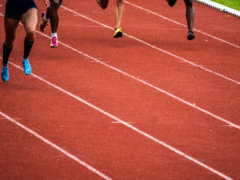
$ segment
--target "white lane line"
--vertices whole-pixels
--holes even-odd
[[[72,47],[60,41],[59,40],[59,44],[61,44],[67,48],[71,49],[71,50],[88,58],[111,69],[120,73],[126,76],[143,84],[156,90],[173,98],[174,99],[179,101],[199,111],[227,124],[228,125],[240,130],[240,126],[231,122],[230,121],[202,108],[198,106],[197,107],[195,103],[191,103],[179,97],[175,96],[175,95],[164,90],[154,85],[136,77],[125,72],[119,69],[105,63],[99,60]],[[39,34],[49,39],[51,39],[51,37],[45,34],[38,31],[35,31]]]
[[[204,113],[229,125],[235,128],[240,130],[240,126],[231,122],[228,120],[221,117],[202,108],[197,106],[193,103],[191,103],[166,91],[155,86],[145,81],[138,78],[123,71],[107,64],[95,58],[88,55],[60,41],[59,40],[59,44],[61,44],[66,47],[90,59],[94,60],[94,61],[122,74],[143,84],[156,90],[173,98],[174,99],[179,101],[187,105]],[[38,31],[35,31],[39,34],[49,39],[51,39],[50,36],[48,36],[45,34]]]
[[[0,111],[0,115],[4,117],[6,119],[13,123],[19,127],[23,129],[29,133],[33,135],[45,143],[49,145],[55,149],[59,151],[65,155],[78,163],[86,168],[92,172],[96,174],[104,179],[109,180],[111,180],[111,178],[100,172],[100,171],[89,165],[85,162],[81,160],[72,154],[55,144],[50,141],[34,131],[24,125],[19,122],[18,122],[4,113]]]
[[[187,26],[183,24],[171,19],[159,14],[154,12],[150,10],[137,5],[128,1],[124,1],[125,3],[130,5],[141,10],[145,11],[149,13],[157,16],[161,18],[176,24],[184,27],[188,27]],[[239,48],[240,48],[240,46],[227,41],[217,37],[213,35],[211,35],[198,29],[193,28],[195,29],[193,30],[204,35],[210,37],[223,43],[225,43],[234,47]]]
[[[102,113],[107,116],[113,119],[126,126],[140,134],[153,141],[176,153],[177,154],[195,163],[204,168],[221,177],[228,180],[232,180],[233,179],[229,177],[205,164],[178,150],[162,141],[161,141],[146,133],[140,130],[109,113],[104,111],[97,107],[91,104],[77,96],[57,86],[38,76],[32,73],[31,75],[36,78],[40,80],[66,94],[83,103]],[[121,73],[140,82],[153,88],[161,92],[166,92],[167,95],[169,95],[174,98],[175,97],[179,100],[181,100],[181,99],[171,94],[152,85],[146,82],[128,74],[118,69],[108,65],[76,49],[72,48],[72,47],[61,42],[58,42],[61,44],[66,47],[95,61]],[[230,122],[226,121],[226,123],[233,127],[240,129],[238,126]],[[23,70],[21,67],[15,64],[10,62],[13,66],[19,69]],[[52,39],[50,37],[38,31],[36,32],[40,34],[50,39]],[[187,104],[194,107],[196,105],[192,105],[192,104],[185,101],[186,103]],[[207,111],[205,113],[209,114],[211,117],[211,113]],[[217,118],[218,116],[214,115],[213,117]],[[223,122],[225,122],[224,118],[223,120],[222,118]],[[181,101],[184,102],[184,101],[185,100]]]
[[[187,105],[204,113],[227,124],[228,125],[240,130],[240,126],[231,122],[230,121],[202,108],[198,106],[197,107],[195,103],[191,103],[179,97],[175,96],[175,95],[164,90],[147,82],[119,69],[105,63],[99,60],[72,47],[60,41],[59,42],[59,43],[67,48],[71,49],[71,50],[88,58],[111,69],[120,73],[126,76],[143,84],[156,90],[173,98],[174,99],[179,101]],[[49,39],[51,39],[51,37],[45,34],[38,31],[35,31],[39,34]]]
[[[238,85],[240,85],[240,81],[235,80],[224,75],[209,69],[205,67],[194,63],[186,59],[176,55],[158,47],[144,41],[135,37],[124,32],[124,35],[141,43],[147,46],[159,51],[175,58],[191,65],[198,68],[208,72],[222,78]],[[113,30],[115,29],[98,21],[92,19],[75,11],[68,8],[64,6],[60,6],[64,9],[70,12],[88,20],[109,29]]]
[[[192,157],[177,149],[158,139],[139,129],[134,126],[127,123],[121,119],[113,115],[94,105],[66,90],[48,81],[33,73],[31,75],[37,79],[45,83],[54,88],[67,95],[84,104],[97,111],[114,120],[117,121],[123,125],[127,127],[153,141],[159,144],[181,156],[198,165],[225,179],[230,180],[231,180],[231,178],[220,172],[211,167]],[[19,66],[11,62],[10,63],[10,64],[17,68],[23,71],[23,69]]]
[[[240,126],[231,122],[230,121],[219,116],[198,106],[197,107],[195,103],[191,103],[164,90],[145,81],[127,73],[119,69],[105,63],[99,60],[72,47],[60,41],[59,42],[59,43],[67,48],[71,49],[71,50],[88,58],[111,69],[120,73],[126,76],[143,84],[156,90],[173,98],[174,99],[179,101],[183,103],[208,115],[233,127],[239,130],[240,130]],[[45,34],[38,31],[35,31],[39,34],[49,39],[51,39],[51,37]]]

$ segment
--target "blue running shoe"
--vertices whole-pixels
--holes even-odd
[[[2,66],[1,76],[3,81],[6,82],[9,80],[9,73],[8,66],[6,67]]]
[[[22,62],[25,75],[30,75],[32,71],[29,61],[29,59],[23,59]]]

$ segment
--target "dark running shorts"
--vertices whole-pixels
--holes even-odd
[[[35,0],[7,0],[5,7],[5,17],[16,20],[20,20],[23,14],[27,11],[32,8],[36,8],[37,10],[37,7],[34,1]]]

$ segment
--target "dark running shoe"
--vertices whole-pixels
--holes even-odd
[[[168,3],[170,7],[171,5],[171,7],[175,5],[173,4],[175,4],[177,0],[166,0]]]
[[[191,40],[195,38],[194,33],[191,31],[189,31],[187,37],[188,40]]]
[[[46,16],[46,14],[44,11],[41,15],[42,19],[41,20],[40,27],[40,31],[43,32],[44,32],[45,29],[47,25],[48,21],[44,21],[44,18],[42,17]]]

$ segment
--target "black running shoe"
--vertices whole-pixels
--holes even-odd
[[[173,4],[175,4],[177,0],[166,0],[168,3],[170,7],[171,5],[171,7],[175,5]]]
[[[187,37],[188,40],[191,40],[195,38],[194,33],[191,31],[189,31]]]

